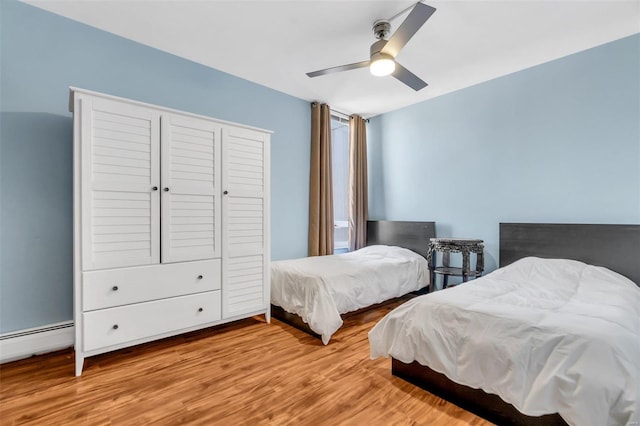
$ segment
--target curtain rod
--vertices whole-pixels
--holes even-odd
[[[331,113],[340,116],[342,116],[342,118],[348,119],[352,116],[349,114],[347,114],[340,111],[336,110],[330,108]]]
[[[348,115],[339,111],[334,110],[330,108],[331,114],[332,114],[344,119],[349,119],[353,116],[359,114],[354,114]],[[367,124],[368,122],[369,124],[369,119],[365,119],[363,118]]]
[[[341,118],[349,119],[350,118],[355,115],[359,115],[358,114],[354,114],[348,115],[344,113],[330,108],[331,113],[339,116],[343,116]],[[363,118],[368,124],[369,123],[369,119],[365,119]],[[362,118],[361,116],[360,117]]]
[[[347,114],[343,112],[336,110],[330,107],[329,107],[332,114],[339,116],[341,116],[341,118],[348,119],[353,115],[359,115],[357,114]],[[319,102],[315,101],[310,103],[312,103],[312,105],[317,105],[321,103]],[[369,120],[370,119],[366,119],[365,120],[368,124]]]

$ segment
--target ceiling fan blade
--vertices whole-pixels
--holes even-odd
[[[388,54],[395,58],[399,52],[436,10],[435,8],[419,2],[414,7],[407,17],[381,50],[381,53]]]
[[[398,63],[396,63],[395,71],[391,74],[398,80],[410,87],[416,91],[420,90],[429,85],[411,72]]]
[[[333,73],[355,69],[367,67],[369,66],[370,62],[369,60],[365,61],[329,68],[312,72],[306,73],[307,77],[315,77]]]

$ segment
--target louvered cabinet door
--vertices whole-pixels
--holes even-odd
[[[87,270],[152,264],[158,263],[160,250],[159,241],[159,158],[159,115],[155,111],[121,102],[88,97],[80,99],[81,125],[80,129],[81,141],[80,149],[82,181],[81,191],[82,253],[82,268]]]
[[[241,128],[223,127],[223,188],[226,192],[223,196],[223,283],[222,287],[223,309],[223,317],[227,318],[265,309],[269,303],[268,263],[269,259],[268,239],[269,229],[269,206],[268,201],[269,179],[268,167],[269,161],[269,134]]]
[[[220,169],[221,160],[220,133],[220,125],[207,120],[164,113],[161,118],[162,124],[162,248],[162,263],[219,258],[221,251],[220,217],[221,213],[219,184],[221,180]]]

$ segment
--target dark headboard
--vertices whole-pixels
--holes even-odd
[[[547,258],[561,258],[577,260],[597,266],[603,266],[627,277],[640,286],[640,225],[578,224],[549,224],[515,223],[500,223],[500,267],[505,266],[523,257],[532,256]]]
[[[435,237],[435,222],[419,222],[397,221],[367,221],[367,246],[379,244],[384,245],[393,245],[407,248],[425,257],[427,256],[429,239]]]

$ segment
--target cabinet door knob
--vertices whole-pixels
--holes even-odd
[[[199,312],[203,312],[203,308],[199,308],[198,311]]]
[[[168,186],[167,188],[166,186],[163,190],[166,192],[170,191],[169,190]]]
[[[225,195],[229,194],[228,193],[228,191],[226,190],[222,193]]]
[[[203,279],[203,275],[198,275],[197,278],[199,280]]]
[[[114,291],[118,291],[118,286],[113,286],[112,289]]]
[[[158,189],[157,185],[156,187],[155,185],[153,188],[152,186],[152,191],[157,191]]]
[[[111,327],[115,330],[116,330],[120,327],[116,324],[115,324]]]

